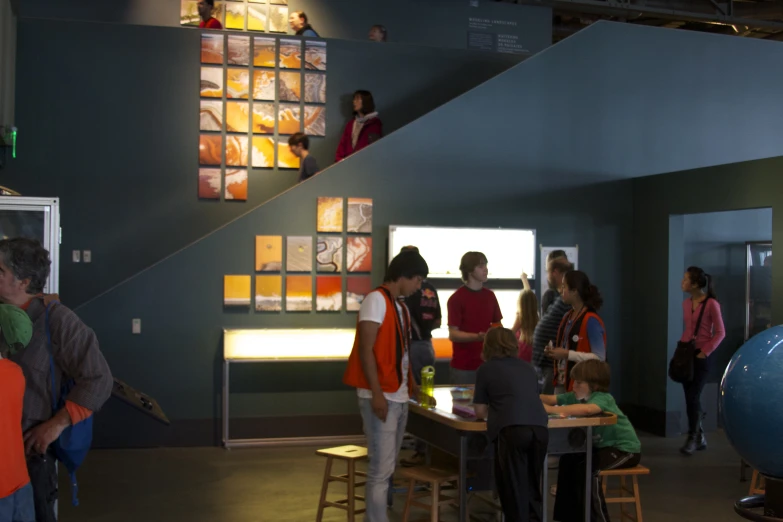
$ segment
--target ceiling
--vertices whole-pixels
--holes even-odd
[[[553,42],[560,41],[599,20],[608,20],[636,24],[772,40],[783,41],[783,1],[779,0],[591,0],[497,0],[509,3],[552,7],[554,13]]]

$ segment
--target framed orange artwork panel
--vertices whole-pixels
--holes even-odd
[[[282,236],[256,236],[256,261],[255,265],[256,271],[263,272],[278,272],[282,270],[283,258]]]
[[[224,306],[250,306],[251,300],[251,275],[224,275]]]
[[[316,311],[341,311],[343,306],[342,291],[342,278],[339,276],[317,276],[316,281]]]
[[[312,276],[305,275],[286,276],[286,311],[291,312],[310,312],[312,309],[312,301],[313,297],[312,286]]]

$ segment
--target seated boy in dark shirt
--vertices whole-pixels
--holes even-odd
[[[541,480],[548,443],[548,417],[538,395],[538,382],[537,373],[530,364],[517,358],[518,347],[516,338],[510,329],[502,328],[492,328],[486,333],[482,353],[483,364],[478,368],[473,402],[477,417],[488,419],[488,437],[495,445],[495,477],[497,489],[506,520],[541,520],[542,506]]]
[[[591,520],[609,520],[606,504],[598,475],[599,470],[631,468],[640,463],[640,442],[631,423],[608,392],[610,383],[610,368],[607,363],[597,359],[589,359],[576,364],[570,373],[574,381],[573,392],[556,395],[541,395],[547,413],[568,416],[587,416],[610,412],[617,416],[617,424],[593,427],[594,442],[592,495],[591,504]],[[586,459],[583,453],[566,454],[560,458],[557,489],[553,518],[560,522],[580,522],[584,520],[585,469]]]

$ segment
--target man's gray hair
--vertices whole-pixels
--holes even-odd
[[[51,263],[48,251],[36,239],[18,238],[0,240],[0,260],[12,271],[15,278],[19,280],[29,279],[27,294],[35,295],[42,292],[49,276]]]

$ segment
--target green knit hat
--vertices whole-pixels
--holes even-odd
[[[32,322],[26,312],[20,308],[16,306],[8,304],[0,304],[0,331],[11,351],[11,355],[15,354],[19,349],[26,347],[32,338],[33,328]]]

